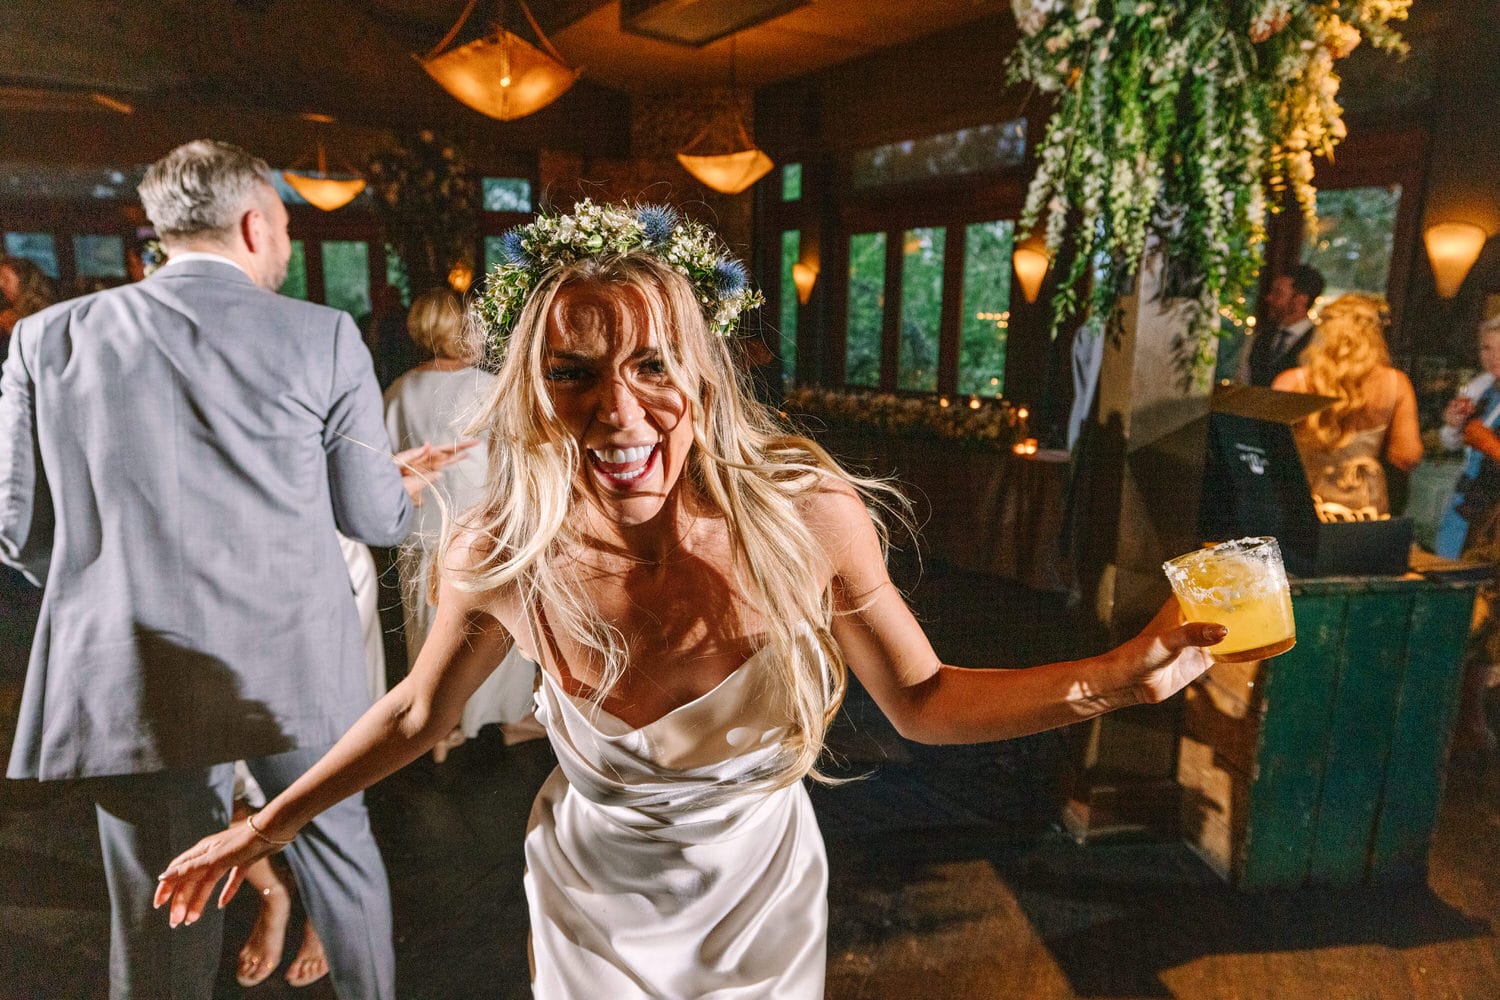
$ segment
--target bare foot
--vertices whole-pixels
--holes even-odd
[[[240,952],[236,979],[240,985],[247,987],[255,986],[266,979],[280,963],[283,951],[285,935],[290,914],[290,900],[286,889],[278,885],[261,888],[258,895],[259,911],[250,933]]]
[[[304,935],[302,944],[292,961],[286,976],[287,982],[294,987],[305,987],[327,975],[329,970],[322,943],[311,922],[304,922]]]

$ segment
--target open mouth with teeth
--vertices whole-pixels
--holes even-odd
[[[659,448],[656,443],[626,447],[588,449],[589,462],[596,473],[610,487],[617,490],[628,490],[632,484],[643,478],[657,461]]]

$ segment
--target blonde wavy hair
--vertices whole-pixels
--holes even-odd
[[[1391,364],[1384,333],[1388,308],[1381,299],[1369,295],[1346,294],[1320,309],[1315,336],[1301,359],[1307,370],[1308,391],[1316,394],[1335,397],[1338,401],[1309,417],[1309,425],[1316,439],[1328,450],[1345,446],[1355,433],[1354,420],[1367,403],[1366,382],[1372,371]]]
[[[456,585],[476,591],[518,585],[529,624],[536,630],[545,604],[547,627],[596,652],[603,664],[603,679],[595,688],[595,704],[601,703],[626,670],[625,637],[588,601],[570,554],[580,549],[580,445],[554,410],[544,379],[546,328],[555,298],[564,287],[580,281],[641,292],[669,382],[689,400],[694,441],[679,484],[691,484],[698,498],[726,520],[747,602],[763,620],[770,657],[772,711],[786,722],[783,752],[764,779],[778,788],[814,774],[826,731],[844,696],[848,669],[830,630],[833,612],[831,589],[823,582],[825,559],[799,512],[799,501],[835,480],[851,485],[875,510],[904,514],[904,501],[885,484],[847,473],[816,443],[789,432],[770,410],[752,399],[735,364],[731,339],[711,334],[689,281],[655,256],[637,252],[590,257],[546,273],[532,291],[505,346],[493,394],[466,433],[488,433],[490,482],[484,502],[460,516],[444,540],[451,546],[456,527],[478,535],[486,544],[474,547],[461,576],[447,570]],[[885,545],[882,518],[875,516]]]

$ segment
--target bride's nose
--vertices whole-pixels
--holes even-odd
[[[602,422],[614,427],[628,427],[640,419],[644,411],[635,392],[623,377],[616,376],[611,378],[603,388],[598,404],[596,416]]]

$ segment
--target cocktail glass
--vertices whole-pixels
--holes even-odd
[[[1228,637],[1208,650],[1216,661],[1241,662],[1270,658],[1291,649],[1295,643],[1295,628],[1288,584],[1277,539],[1269,536],[1237,539],[1179,556],[1163,564],[1186,621],[1211,621],[1228,627]]]

